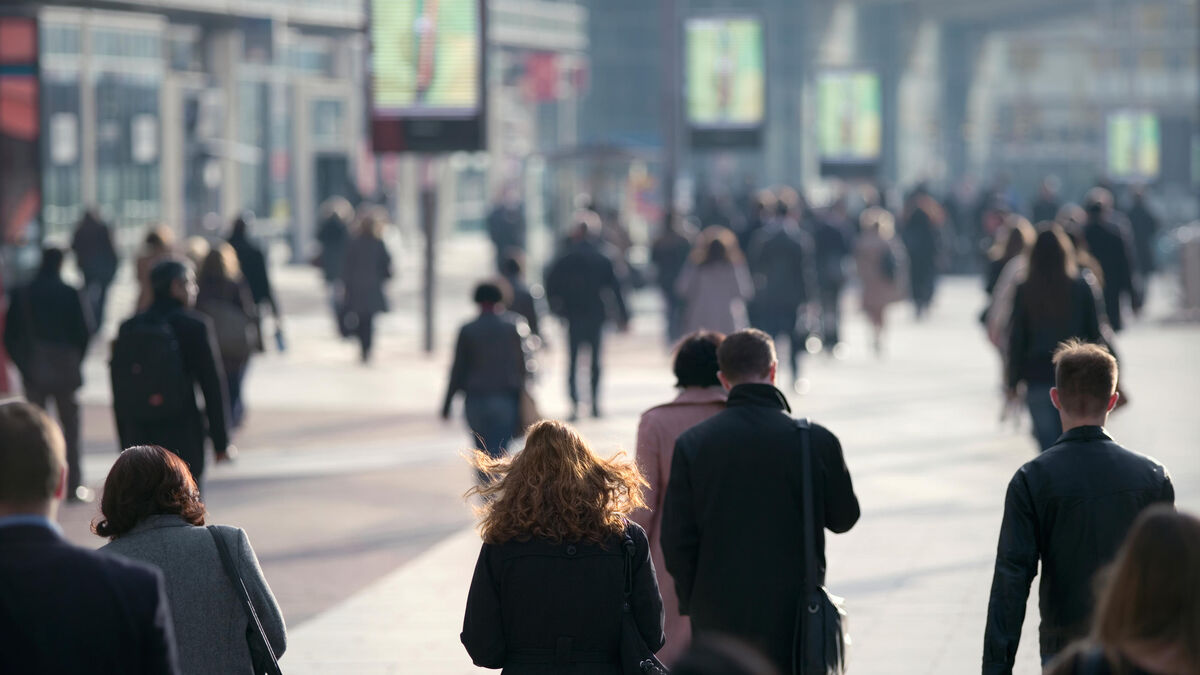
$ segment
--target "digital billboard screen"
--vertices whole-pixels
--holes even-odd
[[[0,16],[0,234],[7,243],[21,243],[31,234],[35,234],[41,207],[40,132],[39,87],[37,72],[37,23],[33,18],[14,16]]]
[[[370,74],[374,144],[377,151],[440,151],[481,149],[483,140],[482,123],[484,104],[484,20],[482,0],[371,0],[370,29],[371,47]]]
[[[872,172],[879,162],[882,145],[882,118],[880,82],[876,73],[866,70],[829,70],[817,74],[817,122],[818,148],[823,174],[854,173]]]
[[[1148,111],[1126,110],[1109,114],[1107,120],[1107,151],[1106,172],[1112,179],[1124,181],[1150,181],[1158,178],[1161,168],[1161,128],[1158,116]]]
[[[738,16],[690,18],[685,25],[686,116],[695,143],[729,145],[756,143],[765,115],[766,87],[763,31],[762,22],[758,18]]]

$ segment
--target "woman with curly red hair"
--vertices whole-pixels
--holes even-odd
[[[645,531],[627,518],[634,509],[646,507],[641,493],[646,483],[636,465],[620,456],[607,460],[598,458],[573,428],[557,421],[541,421],[530,430],[524,450],[515,456],[494,458],[476,450],[470,459],[475,468],[496,478],[467,492],[483,498],[481,532],[484,541],[470,587],[461,639],[476,666],[504,669],[507,675],[543,674],[621,675],[620,652],[627,573],[630,579],[629,609],[640,637],[653,652],[664,645],[663,609]],[[632,549],[627,570],[625,549]]]

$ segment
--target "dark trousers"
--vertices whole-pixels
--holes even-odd
[[[800,375],[800,363],[806,337],[807,327],[798,326],[799,306],[781,305],[763,305],[760,310],[759,325],[761,330],[777,340],[781,337],[787,337],[789,345],[789,363],[793,379],[798,379]]]
[[[1050,396],[1051,383],[1028,382],[1027,385],[1026,398],[1032,421],[1033,433],[1040,451],[1044,451],[1054,444],[1063,433],[1060,416]]]
[[[109,284],[93,280],[91,281],[85,281],[84,290],[85,297],[89,304],[93,323],[92,328],[93,332],[99,332],[103,325]]]
[[[468,392],[465,399],[464,410],[467,421],[473,435],[476,447],[493,457],[501,457],[507,453],[507,447],[513,436],[518,424],[519,408],[519,394],[515,392],[491,393],[472,393]],[[479,478],[482,483],[489,478],[480,472]]]
[[[358,321],[356,333],[361,346],[361,357],[364,362],[368,361],[371,355],[373,345],[374,325],[374,313],[363,313],[358,316]]]
[[[820,293],[822,343],[825,348],[830,348],[838,344],[840,337],[840,328],[841,310],[840,301],[842,288],[838,287],[823,288]]]
[[[75,489],[83,484],[80,450],[81,420],[80,410],[75,390],[49,391],[41,391],[26,385],[26,397],[29,402],[45,410],[49,400],[53,399],[55,411],[60,423],[65,439],[68,468],[68,495],[74,494]]]
[[[573,404],[578,404],[580,400],[577,385],[577,367],[580,348],[586,345],[590,349],[591,365],[591,399],[593,407],[598,407],[598,395],[601,371],[602,324],[573,322],[568,324],[569,355],[568,378],[569,395]]]
[[[226,378],[226,385],[231,417],[229,426],[236,428],[241,426],[244,416],[245,409],[242,396],[243,384],[246,371],[248,367],[248,360],[238,362],[224,362],[224,366]]]

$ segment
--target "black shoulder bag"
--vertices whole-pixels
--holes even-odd
[[[802,455],[803,495],[805,512],[804,521],[804,539],[806,574],[803,601],[797,611],[796,624],[796,635],[793,647],[793,675],[843,675],[846,671],[846,649],[850,642],[846,629],[847,616],[841,598],[832,595],[818,581],[818,564],[815,551],[815,535],[821,525],[816,522],[813,492],[813,466],[811,444],[811,426],[807,419],[795,420],[800,433],[800,450]]]
[[[633,564],[636,547],[631,537],[625,536],[622,546],[624,554],[624,575],[620,653],[621,666],[623,675],[667,675],[669,671],[657,658],[647,645],[638,628],[632,611]]]
[[[237,570],[233,559],[225,542],[217,530],[216,526],[208,526],[207,528],[215,543],[219,553],[227,576],[238,595],[249,620],[246,630],[246,636],[255,675],[282,675],[281,669],[251,600],[243,579]]]

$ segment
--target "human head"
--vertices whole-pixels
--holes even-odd
[[[674,349],[673,371],[677,380],[675,387],[679,388],[696,387],[708,387],[721,385],[717,375],[719,368],[717,357],[717,351],[725,336],[721,333],[710,331],[698,331],[685,336]]]
[[[864,210],[860,216],[860,228],[865,233],[874,233],[884,240],[890,240],[894,233],[894,218],[890,212],[878,206],[873,206]]]
[[[210,250],[204,258],[200,271],[200,278],[212,278],[234,280],[240,279],[241,273],[235,249],[226,242],[220,242]]]
[[[726,261],[737,264],[744,260],[735,234],[727,228],[716,226],[710,226],[702,231],[695,244],[691,256],[692,262],[697,265]]]
[[[204,526],[206,513],[196,484],[186,463],[175,454],[159,446],[134,446],[122,452],[114,463],[106,479],[101,502],[101,514],[92,527],[94,533],[100,536],[115,539],[127,533],[147,517],[155,515],[178,515],[191,525]]]
[[[1102,576],[1093,622],[1092,639],[1102,647],[1124,653],[1137,650],[1173,654],[1180,669],[1170,672],[1191,673],[1200,672],[1200,579],[1200,519],[1165,505],[1155,505],[1144,510],[1134,523],[1113,563]]]
[[[799,217],[801,199],[799,193],[795,190],[789,187],[783,187],[778,190],[778,195],[776,207],[776,214],[781,217]]]
[[[542,420],[528,431],[524,449],[516,455],[494,458],[481,451],[471,454],[471,463],[484,474],[494,478],[491,482],[473,488],[466,494],[483,496],[481,531],[484,541],[495,544],[534,537],[556,541],[582,541],[601,542],[624,531],[627,516],[636,509],[645,507],[642,489],[648,485],[637,466],[620,455],[606,460],[598,457],[573,427],[560,421]]]
[[[1085,210],[1077,204],[1073,203],[1068,203],[1061,206],[1056,215],[1055,221],[1064,228],[1069,228],[1084,224],[1087,218],[1087,214]]]
[[[755,203],[755,209],[757,213],[762,219],[772,215],[778,201],[774,193],[769,190],[765,189],[760,191],[756,194]]]
[[[147,232],[144,241],[145,246],[152,251],[162,252],[168,250],[174,243],[174,234],[171,229],[163,225],[159,225],[150,228]]]
[[[247,239],[249,232],[249,221],[253,219],[253,214],[248,212],[235,218],[232,224],[230,239]]]
[[[325,200],[320,207],[320,216],[323,221],[336,218],[343,223],[349,223],[353,216],[353,209],[348,200],[340,196],[334,196]]]
[[[1103,187],[1095,187],[1087,192],[1085,199],[1085,209],[1090,216],[1097,217],[1103,215],[1112,208],[1113,202],[1112,193],[1107,189]]]
[[[63,249],[53,247],[47,247],[42,250],[42,254],[41,261],[38,273],[39,276],[56,278],[60,276],[65,256]]]
[[[1057,176],[1053,175],[1048,175],[1041,180],[1039,191],[1042,196],[1048,198],[1056,197],[1061,187],[1061,182]]]
[[[488,307],[505,304],[506,298],[505,291],[498,282],[489,280],[481,282],[476,285],[473,294],[473,301],[482,307]]]
[[[1006,218],[1002,236],[997,242],[998,248],[992,250],[992,259],[1007,261],[1026,253],[1031,249],[1036,238],[1036,232],[1027,219],[1017,214],[1011,214]]]
[[[1118,364],[1110,352],[1102,346],[1073,339],[1060,344],[1053,354],[1052,361],[1055,367],[1055,386],[1051,391],[1052,400],[1065,419],[1084,421],[1102,421],[1117,402]]]
[[[57,425],[38,407],[24,401],[15,400],[0,404],[0,515],[31,514],[53,517],[58,503],[66,494],[66,464],[65,441]]]
[[[600,234],[602,227],[602,223],[599,216],[595,211],[585,208],[581,208],[575,212],[572,219],[573,223],[570,235],[573,240],[580,241],[595,237]]]
[[[718,377],[725,388],[730,389],[739,384],[755,383],[774,384],[777,366],[777,358],[774,343],[770,336],[758,329],[744,329],[728,335],[718,347],[717,354],[719,369]]]
[[[173,299],[178,301],[186,306],[194,305],[197,290],[195,276],[187,260],[169,259],[158,263],[150,271],[150,282],[155,302]]]
[[[1030,254],[1030,276],[1037,276],[1041,275],[1072,278],[1077,275],[1077,263],[1075,256],[1074,248],[1064,230],[1056,224],[1041,230],[1038,234]]]
[[[506,253],[500,262],[500,273],[506,277],[519,278],[523,275],[524,265],[523,256],[519,249],[512,249]]]

